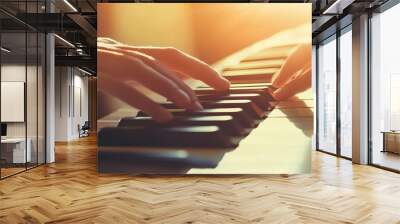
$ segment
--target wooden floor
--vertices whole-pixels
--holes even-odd
[[[396,170],[400,170],[400,155],[398,154],[393,153],[389,152],[382,152],[379,150],[374,150],[373,155],[373,163],[381,166],[390,168]]]
[[[318,152],[313,152],[313,173],[308,175],[278,176],[259,175],[215,176],[148,176],[134,177],[119,175],[98,175],[96,171],[96,145],[94,136],[80,141],[57,145],[56,156],[57,160],[55,164],[43,166],[4,180],[0,181],[0,223],[153,223],[400,223],[400,175],[368,166],[353,165],[348,161]]]

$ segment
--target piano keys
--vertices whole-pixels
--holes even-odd
[[[293,46],[285,46],[282,51],[274,48],[268,57],[268,52],[264,51],[252,57],[246,58],[236,66],[227,67],[222,74],[233,83],[228,91],[218,91],[206,86],[198,86],[194,91],[205,109],[197,111],[187,111],[176,106],[170,102],[161,103],[175,116],[170,122],[160,124],[155,122],[143,112],[139,112],[137,116],[125,117],[121,119],[116,127],[108,127],[100,130],[98,139],[99,151],[99,172],[147,173],[185,173],[194,168],[215,168],[224,157],[226,153],[233,152],[241,147],[241,142],[253,136],[253,132],[266,120],[276,104],[270,93],[273,88],[270,83],[274,73],[278,71],[286,56]],[[262,135],[259,130],[254,138],[263,139]],[[265,139],[265,141],[273,141],[273,139]],[[266,155],[253,155],[257,157]],[[148,167],[153,169],[148,172]]]
[[[115,128],[103,128],[99,133],[99,144],[103,146],[111,146],[115,147],[124,146],[144,146],[167,147],[204,147],[233,148],[238,145],[239,138],[235,136],[230,135],[226,132],[224,132],[222,128],[216,125],[205,126],[201,125],[195,126],[191,125],[179,126],[175,126],[171,125],[170,127],[160,126],[137,127],[135,126],[119,126]]]
[[[263,69],[249,69],[241,70],[225,71],[223,72],[223,76],[227,79],[233,84],[246,82],[249,83],[270,83],[272,80],[273,75],[280,69],[274,68],[265,68]]]
[[[161,127],[170,127],[193,126],[217,126],[222,129],[223,132],[227,133],[232,136],[244,136],[248,134],[250,129],[246,128],[237,121],[233,116],[227,115],[220,115],[216,116],[175,116],[170,122],[166,123],[158,123],[154,121],[151,117],[129,117],[121,119],[119,123],[118,127],[150,127],[154,128]]]
[[[223,71],[234,71],[238,70],[257,69],[275,68],[279,69],[283,64],[285,60],[281,59],[274,59],[272,60],[261,60],[251,61],[247,61],[234,65],[225,67]]]
[[[150,166],[158,166],[157,173],[168,172],[187,172],[183,167],[198,168],[212,168],[218,164],[218,158],[222,158],[225,153],[235,149],[243,139],[267,117],[272,108],[269,102],[271,98],[265,88],[265,86],[249,88],[247,93],[223,93],[210,89],[206,92],[197,93],[204,109],[197,111],[188,111],[179,108],[169,102],[162,104],[171,111],[175,118],[168,123],[157,123],[141,111],[136,117],[126,117],[120,120],[117,127],[109,127],[101,129],[98,135],[99,155],[99,172],[125,172],[133,169],[137,172],[149,172],[143,161],[151,162]],[[204,151],[208,155],[211,148],[214,155],[210,157],[198,156],[195,151]],[[172,156],[189,151],[193,151],[184,158]],[[173,164],[170,168],[167,164]],[[159,150],[162,148],[170,150]],[[244,90],[245,86],[239,89]]]
[[[150,150],[134,152],[134,151],[114,147],[112,150],[108,150],[103,147],[100,153],[98,153],[98,162],[99,160],[98,171],[101,173],[153,173],[162,174],[181,173],[185,173],[194,168],[215,168],[218,164],[218,159],[210,159],[190,154],[183,150],[168,151],[166,150],[160,151]]]
[[[250,100],[261,109],[265,111],[266,110],[268,110],[269,106],[266,102],[268,102],[268,98],[258,93],[245,93],[239,94],[241,93],[237,93],[235,94],[228,94],[224,95],[212,94],[206,94],[200,95],[199,94],[198,99],[202,101],[221,100]]]

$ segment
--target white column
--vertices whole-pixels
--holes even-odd
[[[55,129],[55,49],[54,34],[47,34],[46,37],[46,97],[46,155],[46,163],[51,163],[55,161],[55,147],[54,143]]]
[[[361,15],[361,16],[353,20],[352,29],[353,32],[352,37],[352,48],[353,52],[352,61],[353,66],[352,93],[353,97],[352,104],[352,159],[354,163],[363,164],[368,164],[368,15]]]
[[[73,68],[63,66],[63,67],[60,66],[55,69],[56,76],[55,79],[56,80],[55,99],[55,141],[68,141],[72,139],[71,133],[72,113],[71,107],[72,103],[72,80],[73,79],[71,69]]]
[[[316,140],[317,132],[316,134],[317,128],[317,119],[316,121],[317,113],[317,103],[316,105],[317,99],[317,79],[316,75],[317,73],[316,68],[317,70],[316,62],[317,64],[316,52],[317,50],[315,45],[313,45],[312,48],[312,88],[314,103],[313,108],[314,106],[313,128],[312,145],[312,149],[315,150],[316,150],[317,147],[316,146],[317,138]]]

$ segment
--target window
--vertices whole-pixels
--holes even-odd
[[[1,103],[0,107],[2,128],[1,133],[2,137],[0,147],[0,178],[2,178],[18,173],[45,163],[45,62],[45,35],[37,30],[26,25],[6,13],[0,12],[0,45],[1,49],[0,66],[1,71],[0,76]],[[39,13],[42,9],[43,1],[21,2],[23,1],[8,1],[6,2],[0,1],[0,7],[5,6],[10,10],[14,10],[19,13]]]
[[[400,91],[400,64],[398,58],[398,54],[400,51],[400,34],[396,28],[400,19],[400,5],[397,5],[381,13],[374,15],[371,20],[372,36],[372,50],[371,97],[371,130],[372,149],[371,158],[373,164],[393,169],[400,170],[400,133],[400,105],[399,101]]]
[[[352,38],[351,25],[342,31],[340,38],[340,154],[345,157],[352,158]]]
[[[319,99],[318,100],[318,149],[324,151],[332,153],[336,153],[336,74],[336,36],[333,36],[323,43],[319,45],[318,50],[318,91],[317,95]]]

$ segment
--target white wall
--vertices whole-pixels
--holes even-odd
[[[41,66],[38,67],[29,65],[26,68],[25,64],[9,63],[11,64],[2,64],[1,69],[1,82],[24,82],[26,85],[26,107],[24,102],[22,107],[18,109],[18,112],[24,114],[26,111],[26,120],[19,122],[7,122],[7,137],[12,138],[24,138],[26,135],[29,140],[28,142],[30,145],[32,158],[32,162],[36,162],[36,158],[38,158],[40,163],[44,163],[44,152],[45,148],[44,135],[45,133],[44,128],[45,124],[44,117],[44,81],[43,83],[44,74],[42,73]],[[15,112],[6,110],[13,110],[13,108],[1,106],[2,112],[15,113]],[[2,95],[2,98],[7,96]],[[36,156],[38,152],[39,156]]]
[[[67,141],[69,137],[68,135],[69,131],[68,118],[70,116],[68,111],[69,105],[68,100],[69,102],[69,96],[68,94],[69,90],[68,90],[70,82],[69,69],[66,67],[56,67],[55,70],[55,141]]]
[[[79,137],[78,129],[78,125],[83,125],[88,119],[88,79],[77,69],[69,67],[56,67],[56,77],[55,108],[55,141],[70,141]],[[80,114],[79,105],[81,105],[82,112]]]
[[[12,81],[25,82],[26,68],[24,63],[24,65],[12,64],[6,64],[1,66],[1,81]],[[10,137],[24,137],[25,135],[25,123],[23,122],[9,122],[11,123],[7,123],[7,136]],[[7,108],[1,108],[1,110],[7,110]]]
[[[76,73],[77,70],[75,70],[74,80],[73,84],[74,88],[72,99],[75,101],[70,104],[75,106],[72,108],[71,131],[72,138],[78,138],[79,136],[78,129],[78,125],[83,125],[85,121],[88,121],[88,104],[89,106],[88,99],[88,78],[80,75],[80,73],[77,76]]]
[[[6,108],[3,110],[1,110],[1,122],[24,122],[24,111],[25,104],[24,106],[25,98],[25,82],[7,82],[1,81],[1,108]]]

